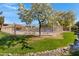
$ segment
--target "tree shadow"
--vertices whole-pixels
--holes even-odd
[[[70,56],[79,56],[79,51],[75,51],[77,52],[70,52]]]
[[[29,38],[33,37],[29,35],[30,36],[22,35],[7,35],[7,36],[0,38],[0,48],[4,50],[6,48],[14,47],[18,44],[21,44],[22,48],[21,46],[21,49],[29,48],[30,49],[34,49],[30,46],[29,46],[28,42]]]

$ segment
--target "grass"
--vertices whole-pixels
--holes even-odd
[[[14,39],[13,38],[8,36],[10,34],[6,34],[2,32],[0,33],[0,37],[3,37],[0,39],[0,41],[1,39],[0,44],[3,43],[3,45],[0,45],[0,55],[3,55],[6,53],[10,53],[14,54],[18,53],[16,54],[22,55],[26,53],[33,52],[38,52],[42,51],[51,50],[61,47],[67,46],[74,41],[75,37],[73,32],[64,32],[63,35],[64,39],[54,39],[50,37],[51,38],[45,38],[41,40],[37,40],[29,43],[29,45],[31,48],[32,49],[26,48],[22,50],[21,48],[22,44],[20,43],[19,43],[15,46],[7,47],[7,43],[12,40]],[[14,40],[14,43],[15,43],[21,40],[21,39],[25,39],[24,38],[29,40],[30,37],[33,37],[31,36],[25,36],[25,37],[20,35],[17,37],[16,35],[16,40]],[[2,42],[1,43],[1,41],[2,41]],[[1,53],[2,53],[3,54],[1,54]],[[13,41],[12,41],[12,42],[13,42]]]
[[[1,32],[0,32],[0,38],[4,37],[10,34],[7,33]]]
[[[67,46],[74,41],[75,38],[74,33],[70,32],[67,32],[63,33],[63,35],[64,39],[56,39],[50,38],[46,38],[43,40],[36,41],[32,43],[31,44],[32,48],[33,46],[35,50],[33,51],[35,52],[40,51],[51,50],[61,47]]]

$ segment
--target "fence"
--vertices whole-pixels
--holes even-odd
[[[27,28],[25,27],[26,30],[16,30],[16,34],[23,35],[39,35],[39,33],[38,28],[33,27],[35,28]],[[42,29],[41,31],[41,35],[53,35],[54,34],[55,36],[55,33],[61,32],[61,28],[59,29],[58,27],[58,31],[56,28],[56,31],[52,31],[51,29]],[[2,31],[7,33],[14,34],[14,27],[4,26],[2,27]],[[56,33],[56,35],[57,35],[57,34]]]

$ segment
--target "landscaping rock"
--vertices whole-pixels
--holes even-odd
[[[70,50],[71,54],[73,52],[79,51],[79,39],[75,39],[74,44],[70,45]]]
[[[63,47],[65,48],[60,48],[53,50],[47,51],[49,50],[40,52],[34,53],[29,53],[25,55],[32,56],[64,56],[69,54],[69,47]]]
[[[9,52],[8,56],[12,56],[11,52],[10,54]]]

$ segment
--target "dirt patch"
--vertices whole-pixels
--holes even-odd
[[[55,39],[63,39],[63,35],[61,34],[56,34],[56,33],[52,35],[43,35],[39,37],[40,36],[32,36],[30,39],[30,41],[34,41],[37,40],[35,41],[39,40],[48,39],[46,38]]]

